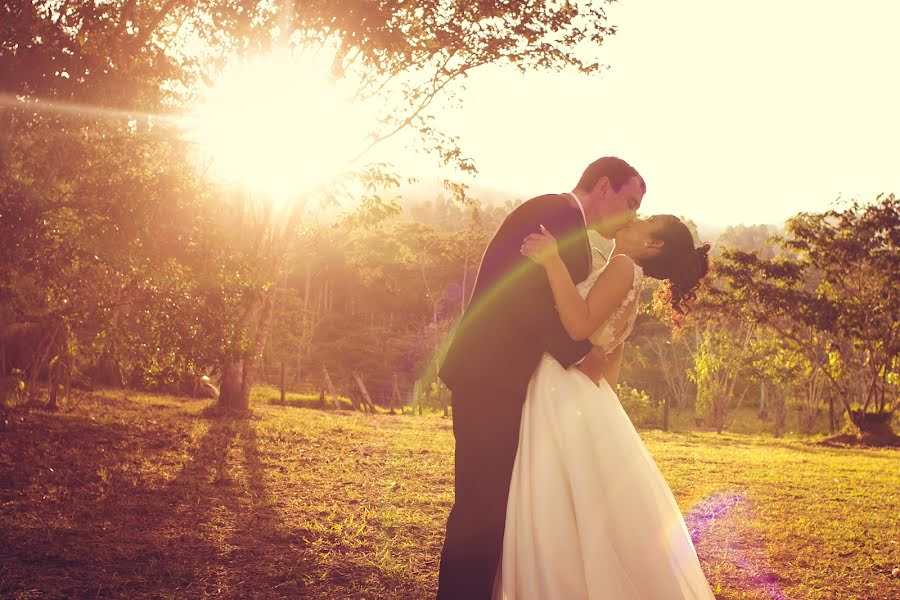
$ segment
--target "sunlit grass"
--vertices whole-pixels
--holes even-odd
[[[327,393],[323,402],[318,394],[290,392],[285,393],[285,405],[294,407],[334,409],[334,403],[332,397]],[[281,393],[278,387],[266,385],[257,385],[251,390],[250,401],[253,406],[264,404],[281,404]],[[342,409],[353,410],[352,402],[346,397],[338,395],[338,401]]]
[[[212,402],[116,392],[84,398],[75,410],[55,413],[17,408],[8,413],[0,438],[0,596],[226,597],[421,598],[433,596],[444,527],[452,499],[452,436],[450,420],[434,416],[365,415],[354,411],[315,410],[257,402],[251,418],[237,419],[211,408]],[[827,448],[800,441],[728,434],[646,432],[642,434],[686,514],[703,565],[720,599],[825,598],[900,598],[900,579],[891,578],[890,569],[899,565],[900,454],[893,450]]]

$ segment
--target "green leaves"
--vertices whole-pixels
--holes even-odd
[[[883,195],[866,204],[854,202],[842,210],[800,214],[788,221],[786,235],[776,241],[784,253],[779,257],[762,258],[756,253],[725,250],[716,265],[718,284],[709,296],[708,306],[715,312],[732,314],[745,321],[763,324],[782,340],[783,348],[802,355],[807,364],[803,370],[814,374],[818,368],[827,374],[848,409],[859,401],[864,410],[874,407],[877,412],[893,411],[896,407],[895,358],[900,352],[900,298],[896,291],[896,276],[900,271],[900,201],[893,195]],[[862,396],[854,390],[864,389]]]

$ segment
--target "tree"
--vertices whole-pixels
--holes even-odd
[[[7,201],[24,194],[34,199],[16,223],[22,241],[29,226],[46,229],[56,237],[57,257],[67,242],[77,249],[79,279],[96,286],[90,297],[105,299],[100,318],[90,321],[101,333],[120,331],[122,319],[145,323],[152,315],[173,314],[192,293],[229,308],[218,331],[204,331],[193,338],[221,342],[222,388],[219,402],[226,406],[245,409],[270,328],[276,283],[282,279],[303,209],[320,200],[331,202],[350,197],[358,209],[345,220],[351,226],[395,213],[397,207],[381,193],[401,181],[383,164],[367,161],[367,153],[382,142],[406,133],[417,147],[465,173],[475,169],[452,135],[438,130],[431,111],[471,70],[491,64],[511,64],[521,68],[598,70],[596,58],[583,59],[585,47],[597,47],[613,29],[606,26],[603,9],[587,4],[542,2],[489,5],[459,0],[314,2],[275,3],[244,0],[206,0],[183,4],[172,0],[97,2],[91,0],[55,2],[38,0],[4,5],[0,10],[0,91],[5,109],[0,114],[4,193]],[[279,47],[322,46],[333,50],[332,76],[353,85],[357,99],[378,104],[368,143],[360,148],[344,173],[318,198],[300,198],[279,215],[269,198],[239,193],[228,195],[208,184],[182,175],[191,162],[166,116],[181,111],[197,92],[199,82],[211,80],[227,59]],[[223,278],[207,286],[202,265],[196,272],[175,261],[155,261],[152,277],[145,270],[143,245],[173,232],[154,230],[153,215],[165,193],[142,195],[149,179],[133,173],[149,154],[179,174],[164,185],[186,197],[208,200],[206,213],[216,216],[181,239],[188,249],[212,231],[229,230],[234,238],[206,256],[218,261],[212,271]],[[118,222],[127,226],[146,216],[143,232],[128,226],[113,237],[112,253],[91,253],[92,243],[76,239],[63,225],[71,224],[88,239],[97,221],[116,227],[109,215],[126,217]],[[104,155],[119,159],[116,186],[104,186],[100,174],[74,194],[69,186],[104,163]],[[52,295],[53,302],[90,301],[83,287]],[[45,148],[66,148],[63,161],[45,162],[41,155]],[[185,316],[194,333],[215,325],[197,315]],[[54,164],[64,167],[42,178],[26,165]],[[81,152],[83,170],[65,173],[69,156]],[[125,356],[122,345],[107,339],[108,352]],[[182,351],[165,351],[165,362],[173,364]],[[131,350],[153,355],[153,343]],[[133,200],[124,206],[118,193],[125,192]],[[24,278],[15,284],[20,293],[28,289]],[[159,304],[147,302],[147,289]],[[128,261],[112,257],[121,250]],[[90,273],[91,256],[99,257]],[[163,178],[153,171],[151,181]],[[130,336],[135,343],[145,335]]]
[[[786,237],[778,241],[792,256],[765,260],[752,253],[733,251],[724,253],[720,271],[727,286],[718,291],[720,300],[742,308],[748,316],[774,329],[806,357],[812,378],[824,373],[834,387],[853,424],[862,432],[889,432],[890,418],[896,408],[896,358],[900,350],[900,301],[894,280],[900,269],[900,203],[894,195],[882,195],[866,206],[855,202],[845,209],[815,214],[801,214],[788,221]]]
[[[704,327],[700,333],[700,343],[689,375],[697,386],[696,407],[697,413],[720,433],[724,430],[728,411],[739,406],[748,389],[746,381],[748,359],[750,352],[750,342],[754,333],[754,326],[750,324],[740,324],[736,331],[730,331],[729,324],[713,323]]]
[[[791,339],[780,335],[774,328],[763,324],[758,326],[751,342],[751,364],[752,377],[760,386],[765,402],[762,409],[768,412],[771,406],[774,412],[776,433],[780,433],[788,406],[796,407],[800,415],[800,426],[807,433],[812,433],[822,408],[827,381],[823,366],[827,363],[827,351],[813,334],[806,338],[808,343],[801,346]]]
[[[691,399],[695,397],[696,389],[689,375],[693,362],[693,353],[690,344],[697,335],[697,331],[693,328],[689,331],[673,332],[669,327],[665,327],[656,335],[640,341],[642,347],[646,348],[659,380],[663,383],[666,396],[672,406],[682,408],[688,406]]]
[[[243,267],[221,250],[222,240],[205,206],[210,196],[184,156],[184,148],[153,132],[129,132],[127,127],[18,114],[11,120],[18,132],[0,176],[0,294],[5,298],[4,322],[62,322],[69,333],[70,349],[84,373],[95,372],[98,361],[116,365],[115,384],[173,386],[187,373],[205,370],[220,360],[224,334],[229,330],[233,284],[239,284]]]
[[[6,3],[0,10],[0,96],[0,189],[2,244],[3,295],[10,301],[3,320],[51,321],[62,318],[82,363],[115,363],[119,383],[153,385],[173,384],[182,375],[220,362],[224,339],[229,337],[232,323],[230,301],[239,295],[244,270],[223,247],[208,209],[213,191],[194,170],[187,148],[172,131],[164,114],[185,97],[184,85],[214,68],[216,62],[207,57],[202,61],[174,41],[173,19],[202,41],[231,36],[240,28],[234,22],[211,27],[202,11],[189,12],[174,2],[143,3],[49,2]]]
[[[414,134],[419,148],[435,155],[441,162],[463,172],[476,172],[473,162],[463,154],[454,137],[437,129],[431,110],[436,100],[474,69],[490,64],[510,63],[522,69],[575,67],[586,73],[598,70],[598,61],[581,59],[585,42],[597,45],[613,30],[606,28],[604,10],[587,5],[540,2],[524,5],[517,3],[487,6],[460,0],[436,0],[425,3],[409,3],[397,0],[375,4],[359,0],[348,5],[319,2],[296,3],[290,11],[271,16],[270,23],[282,32],[281,44],[297,38],[299,44],[316,44],[334,48],[333,75],[355,87],[355,98],[374,103],[378,108],[369,141],[352,159],[345,177],[329,189],[328,198],[351,197],[360,208],[347,222],[354,225],[396,213],[396,205],[381,196],[381,190],[399,184],[399,178],[379,163],[360,163],[375,146],[402,133]],[[224,368],[221,403],[246,409],[255,371],[267,334],[273,296],[268,290],[279,277],[302,201],[288,208],[284,229],[276,235],[264,234],[272,249],[259,263],[260,289],[250,298],[241,323],[252,334],[236,346]],[[463,197],[465,189],[454,188]]]
[[[778,235],[778,229],[772,225],[736,225],[729,226],[721,233],[713,247],[713,254],[718,255],[725,249],[739,250],[758,253],[764,259],[773,258],[778,248],[772,239]]]

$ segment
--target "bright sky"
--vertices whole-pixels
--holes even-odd
[[[870,199],[880,191],[900,193],[900,54],[896,42],[900,3],[890,0],[824,1],[805,0],[740,2],[732,0],[625,0],[608,8],[609,21],[620,29],[605,45],[603,59],[611,68],[601,76],[589,78],[576,73],[552,74],[488,70],[470,76],[462,107],[445,117],[448,129],[460,135],[464,149],[475,158],[480,170],[477,184],[505,190],[515,198],[571,189],[586,164],[598,156],[616,154],[632,163],[648,180],[643,212],[681,213],[704,225],[776,223],[802,210],[824,210],[836,197]]]

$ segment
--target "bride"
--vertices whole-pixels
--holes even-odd
[[[614,249],[607,264],[576,287],[557,252],[556,240],[547,232],[527,236],[521,252],[545,268],[562,323],[573,340],[587,339],[610,353],[610,363],[601,380],[595,383],[575,367],[566,370],[546,353],[531,378],[522,415],[518,449],[509,492],[502,558],[494,585],[494,600],[565,599],[713,599],[676,501],[614,393],[622,356],[622,346],[635,321],[643,275],[664,280],[675,320],[680,319],[708,267],[708,244],[695,249],[689,229],[674,216],[659,215],[636,221],[616,234]]]

